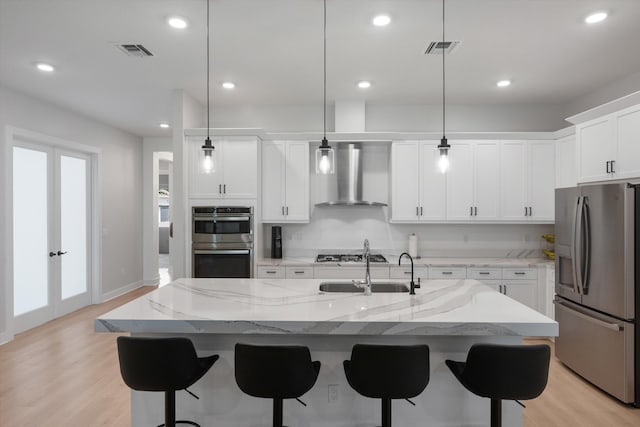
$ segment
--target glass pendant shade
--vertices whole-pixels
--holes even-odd
[[[211,141],[208,137],[204,144],[202,147],[201,162],[201,166],[204,173],[209,174],[215,172],[216,168],[216,164],[215,147],[211,143]]]
[[[335,174],[335,162],[334,149],[328,145],[327,139],[323,139],[321,146],[316,149],[316,174]]]
[[[437,146],[440,152],[440,157],[438,163],[439,168],[442,173],[446,173],[448,171],[450,164],[448,153],[450,146],[447,141],[446,137],[442,137],[440,145]]]

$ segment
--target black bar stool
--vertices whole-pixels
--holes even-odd
[[[311,356],[308,347],[302,346],[261,346],[237,343],[235,347],[235,376],[237,384],[243,392],[254,397],[273,399],[273,427],[283,427],[283,399],[297,399],[311,389],[317,380],[321,365],[319,361],[311,361]]]
[[[130,388],[140,391],[161,391],[165,393],[165,423],[160,426],[173,427],[178,423],[199,426],[196,422],[182,420],[176,421],[175,390],[183,390],[197,382],[211,367],[220,356],[214,355],[202,358],[198,358],[192,342],[187,338],[180,337],[170,338],[154,338],[121,336],[117,338],[117,343],[121,374],[124,381]]]
[[[389,345],[373,345],[355,344],[352,350],[351,359],[343,362],[346,376],[350,386],[361,395],[371,398],[382,399],[381,405],[382,413],[382,427],[392,427],[392,399],[408,399],[419,395],[426,387],[430,379],[429,362],[429,347],[425,345],[407,345],[403,346]]]
[[[475,344],[470,349],[465,362],[446,360],[446,364],[466,389],[479,396],[491,399],[491,427],[500,427],[502,423],[501,400],[526,400],[535,398],[543,392],[547,383],[550,358],[550,348],[546,345],[511,345]]]

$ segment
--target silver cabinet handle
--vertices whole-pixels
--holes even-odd
[[[223,184],[223,193],[226,194],[226,184]]]
[[[624,326],[616,323],[612,323],[608,322],[595,318],[571,308],[563,303],[562,301],[555,300],[554,303],[556,307],[571,313],[573,315],[589,322],[606,328],[618,332],[624,330]]]
[[[606,173],[609,174],[610,172],[610,161],[606,161]]]
[[[303,274],[306,272],[304,271],[294,271],[294,274]]]
[[[416,210],[416,216],[419,216],[419,208],[417,205]]]
[[[527,273],[523,272],[514,272],[515,275],[524,275]]]
[[[474,216],[477,216],[478,212],[478,210],[477,206],[475,207],[474,208]]]
[[[222,194],[222,184],[219,184],[219,194]]]
[[[473,207],[470,207],[470,216],[473,216]]]
[[[477,274],[484,275],[488,275],[491,273],[489,272],[480,272]]]
[[[615,160],[611,160],[610,162],[611,166],[611,173],[616,173],[614,169],[614,165],[616,161]]]
[[[285,209],[283,205],[281,208],[282,212],[283,217],[285,214]]]
[[[288,215],[288,210],[289,212],[288,207],[289,206],[286,206],[285,210],[287,217]]]
[[[266,271],[266,274],[275,274],[278,272],[276,271],[268,270],[270,271]]]
[[[423,216],[423,208],[421,205],[420,210],[420,216]]]
[[[524,215],[527,216],[528,216],[528,211],[527,207],[524,207]]]
[[[444,271],[440,274],[445,275],[451,275],[454,273],[450,271]]]

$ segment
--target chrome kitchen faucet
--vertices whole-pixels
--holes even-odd
[[[366,264],[365,281],[353,280],[353,284],[359,288],[364,288],[364,294],[369,296],[372,295],[371,285],[370,268],[370,247],[368,239],[365,239],[364,242],[363,256]]]

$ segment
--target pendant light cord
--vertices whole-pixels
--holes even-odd
[[[326,35],[327,19],[326,0],[324,0],[324,11],[323,34],[323,140],[326,140],[326,112],[327,108],[326,101],[326,79],[327,81],[326,72],[326,64],[327,60],[326,49]]]
[[[446,110],[445,108],[446,102],[445,83],[446,85],[445,70],[445,54],[446,56],[445,49],[445,0],[442,0],[442,81],[443,85],[442,86],[443,118],[443,138],[445,138],[445,128]]]
[[[206,43],[207,51],[206,56],[207,62],[206,66],[207,74],[207,139],[210,139],[210,49],[209,45],[210,33],[210,27],[209,23],[210,19],[210,0],[207,0],[207,14],[206,27],[207,39]]]

